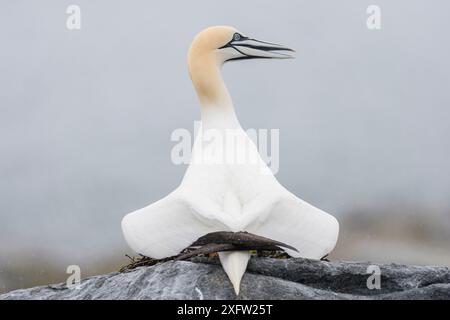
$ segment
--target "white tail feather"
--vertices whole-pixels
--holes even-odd
[[[238,295],[240,290],[240,283],[244,273],[247,267],[248,262],[250,258],[250,253],[247,251],[232,251],[228,252],[219,252],[219,256],[221,263],[233,286],[235,291],[236,295]]]

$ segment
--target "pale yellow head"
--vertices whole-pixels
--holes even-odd
[[[293,58],[286,52],[293,52],[293,50],[277,44],[256,40],[249,37],[243,34],[233,27],[225,26],[214,26],[204,30],[195,36],[188,53],[188,63],[190,75],[201,101],[206,104],[213,104],[221,100],[229,98],[219,75],[219,69],[225,62],[230,61],[252,59],[280,59]]]
[[[224,62],[220,60],[222,55],[220,48],[227,44],[233,37],[234,34],[239,32],[235,28],[226,26],[214,26],[206,29],[197,34],[192,42],[191,46],[189,50],[188,59],[190,68],[192,62],[199,58],[205,58],[209,56],[217,60],[217,62]]]

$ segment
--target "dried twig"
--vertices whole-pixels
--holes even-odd
[[[143,266],[149,266],[168,261],[175,261],[184,260],[196,256],[228,251],[254,251],[261,256],[270,256],[276,258],[286,258],[288,257],[283,248],[288,248],[297,251],[297,249],[284,243],[245,232],[227,232],[213,232],[201,237],[195,241],[192,245],[185,249],[178,255],[161,259],[155,259],[140,255],[140,258],[133,258],[127,255],[126,256],[131,260],[130,264],[121,268],[120,272],[131,270]]]

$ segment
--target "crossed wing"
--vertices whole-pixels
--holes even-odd
[[[122,229],[126,240],[132,249],[138,253],[154,258],[159,259],[177,254],[201,237],[209,233],[217,231],[224,231],[224,225],[218,221],[203,218],[197,214],[193,208],[175,192],[166,197],[146,207],[126,215],[122,221]],[[294,257],[299,257],[319,259],[331,252],[336,244],[339,228],[337,220],[332,216],[298,198],[287,191],[278,201],[262,222],[248,226],[245,231],[271,239],[283,242],[297,248],[298,252],[286,248],[287,253]]]

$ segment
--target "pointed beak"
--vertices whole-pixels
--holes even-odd
[[[290,59],[295,57],[291,54],[295,52],[294,50],[279,44],[272,43],[253,39],[245,37],[240,38],[242,39],[231,41],[227,46],[232,48],[237,51],[243,56],[239,57],[230,60],[247,59],[259,58],[262,59]]]

